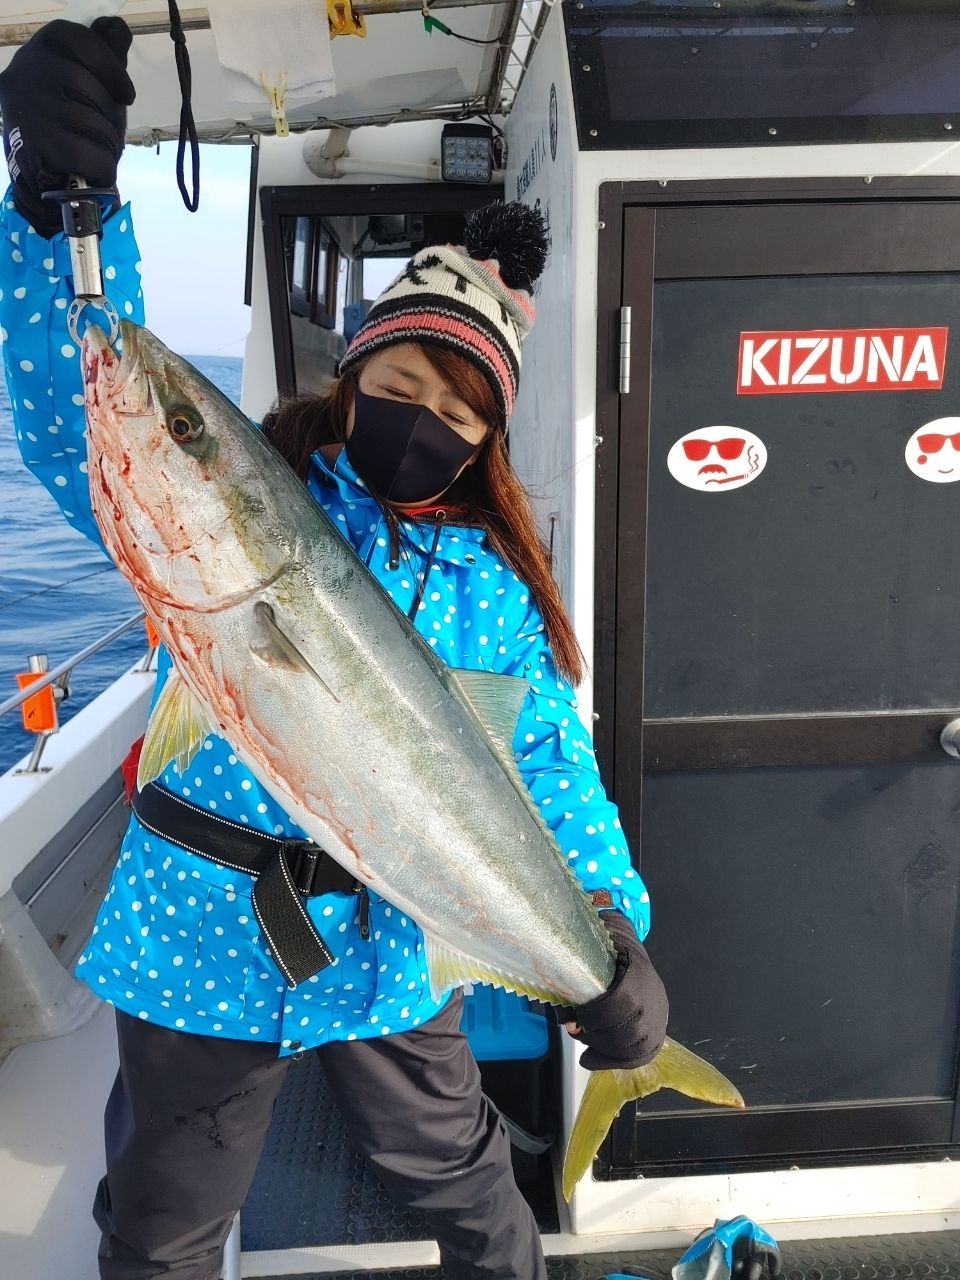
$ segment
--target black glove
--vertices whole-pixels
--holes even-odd
[[[589,1046],[579,1061],[587,1070],[630,1069],[645,1065],[655,1057],[665,1039],[669,1008],[665,989],[631,923],[621,912],[606,910],[599,913],[617,950],[616,971],[611,985],[604,994],[572,1011],[573,1018],[581,1027],[573,1036]]]
[[[116,188],[118,162],[124,146],[127,107],[135,100],[135,90],[125,68],[132,37],[128,26],[121,18],[99,18],[89,27],[62,20],[50,21],[16,52],[8,67],[0,74],[0,109],[3,121],[3,142],[17,207],[38,233],[48,239],[63,228],[59,203],[42,199],[42,192],[66,188],[68,176],[76,173],[92,187]]]
[[[778,1280],[782,1273],[782,1261],[779,1249],[758,1240],[741,1235],[733,1243],[733,1263],[732,1274],[739,1280],[761,1280],[766,1267],[771,1280]]]

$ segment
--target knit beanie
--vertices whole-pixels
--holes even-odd
[[[505,430],[516,400],[521,360],[521,344],[534,322],[533,289],[546,261],[547,235],[540,211],[517,202],[508,204],[494,203],[471,214],[466,218],[463,246],[430,246],[415,254],[402,272],[378,297],[340,362],[341,373],[386,346],[409,342],[441,347],[469,360],[482,371],[495,395],[500,411],[500,428]]]

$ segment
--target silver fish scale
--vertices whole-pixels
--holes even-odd
[[[124,449],[133,456],[124,481],[144,509],[163,512],[171,526],[156,533],[176,543],[178,553],[160,562],[147,558],[130,577],[136,590],[177,599],[176,609],[147,599],[182,675],[207,706],[241,760],[311,838],[438,940],[521,986],[575,1006],[601,994],[611,982],[614,962],[604,929],[509,761],[504,761],[447,670],[394,605],[294,475],[240,412],[145,330],[134,334],[144,366],[164,368],[167,381],[201,408],[207,425],[201,460],[169,439],[158,407],[153,419],[153,448]],[[295,670],[255,607],[267,603],[278,627],[309,665]],[[144,503],[144,492],[155,486],[159,453],[166,477],[181,469],[161,504]],[[210,548],[212,530],[219,548],[214,572],[190,559],[189,546]],[[116,449],[116,434],[91,427],[91,448]]]

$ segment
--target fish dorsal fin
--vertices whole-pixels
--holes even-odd
[[[330,687],[277,622],[274,609],[262,599],[254,607],[254,614],[265,634],[261,644],[251,644],[251,653],[266,666],[278,668],[313,677],[337,703],[341,701]]]
[[[550,842],[555,842],[520,773],[513,750],[513,741],[521,709],[530,687],[528,682],[521,678],[499,675],[481,671],[458,669],[452,673],[464,699],[477,715],[487,733],[504,770],[513,783],[518,793]]]
[[[161,774],[172,759],[178,774],[183,774],[205,738],[218,728],[205,708],[193,694],[175,669],[171,669],[150,717],[138,765],[137,784],[138,791]]]
[[[528,682],[521,678],[493,674],[482,671],[457,669],[453,674],[464,697],[477,714],[502,756],[512,765],[514,761],[513,740],[521,709],[529,688]]]
[[[539,829],[545,842],[555,855],[573,885],[583,893],[582,886],[522,777],[513,749],[513,741],[519,716],[530,685],[525,679],[479,671],[458,669],[452,673],[464,698],[475,712],[486,730],[502,767]],[[531,990],[504,975],[478,978],[474,975],[474,979],[533,997]],[[557,1004],[557,996],[548,994],[537,994],[535,998]],[[470,978],[459,977],[456,981],[469,981]]]
[[[439,1000],[443,994],[452,988],[468,983],[486,984],[551,1004],[562,1003],[556,994],[509,974],[503,970],[471,957],[453,948],[432,935],[425,933],[426,960],[431,992],[434,1000]]]

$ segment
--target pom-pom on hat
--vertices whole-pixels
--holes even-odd
[[[409,342],[438,346],[457,353],[477,365],[491,385],[501,410],[500,427],[505,430],[516,398],[521,360],[521,344],[534,322],[533,288],[541,274],[546,260],[547,236],[540,211],[518,203],[492,204],[467,216],[464,246],[431,246],[420,251],[378,298],[340,362],[341,372],[386,346]]]

